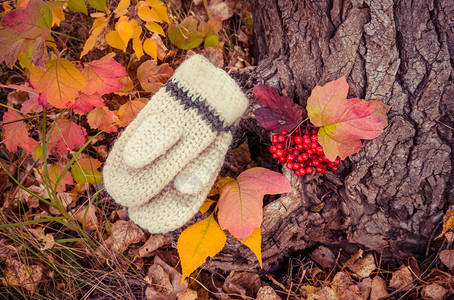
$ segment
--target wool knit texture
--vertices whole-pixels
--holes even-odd
[[[129,207],[139,207],[146,203],[153,202],[153,198],[172,182],[178,187],[178,193],[182,193],[197,195],[206,189],[207,182],[211,181],[211,175],[198,175],[204,168],[197,169],[196,164],[205,164],[200,158],[206,159],[206,156],[199,156],[222,134],[229,131],[241,117],[249,102],[235,82],[222,70],[215,67],[200,55],[194,55],[181,64],[172,77],[152,98],[133,121],[123,132],[115,143],[106,161],[103,171],[104,184],[107,191],[117,203]],[[185,172],[181,172],[191,161],[193,166]],[[221,155],[219,159],[223,160],[225,155],[216,150],[214,155]],[[182,175],[179,180],[173,180],[180,171]],[[168,202],[174,201],[169,198]]]
[[[215,180],[224,161],[224,158],[232,138],[230,133],[224,132],[196,159],[189,163],[176,178],[174,182],[166,186],[161,192],[146,203],[138,207],[132,207],[128,210],[130,219],[138,225],[152,233],[165,233],[176,229],[182,226],[195,215],[203,203]],[[192,174],[191,179],[196,181],[199,188],[197,192],[192,194],[182,193],[176,187],[175,181],[181,180],[184,182],[187,174]],[[190,182],[186,182],[186,186],[191,186]],[[197,178],[196,174],[204,178]],[[182,174],[185,179],[180,178]],[[198,185],[203,181],[203,185]]]

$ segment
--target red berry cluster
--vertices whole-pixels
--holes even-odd
[[[270,146],[269,151],[273,154],[273,158],[278,160],[282,163],[286,163],[286,167],[293,170],[298,177],[302,176],[306,174],[311,174],[314,170],[318,173],[324,174],[328,168],[335,172],[338,170],[338,164],[340,163],[340,159],[338,156],[334,161],[330,161],[324,154],[323,149],[318,142],[318,129],[303,129],[298,132],[294,131],[291,135],[285,129],[279,134],[272,135],[272,146]]]

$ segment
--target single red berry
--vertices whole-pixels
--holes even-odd
[[[288,134],[288,131],[286,130],[282,130],[280,134],[284,136]]]
[[[294,162],[293,165],[293,169],[298,170],[296,169],[300,169],[300,165],[301,167],[300,163]]]
[[[311,141],[316,142],[318,141],[318,136],[315,134],[314,133],[311,137]]]
[[[318,146],[319,146],[317,142],[311,142],[310,147],[314,150],[316,150]]]
[[[278,138],[278,141],[281,143],[285,141],[286,139],[286,137],[282,135],[281,134]]]
[[[323,147],[319,146],[316,148],[316,150],[317,154],[322,155],[324,154]]]
[[[340,159],[338,156],[333,163],[336,165],[338,165],[340,163]]]
[[[294,137],[294,139],[295,143],[299,145],[303,143],[303,138],[300,136],[298,135]]]
[[[302,153],[301,155],[303,159],[303,161],[305,161],[309,159],[309,154],[307,153]]]
[[[286,165],[286,166],[288,169],[292,169],[294,166],[292,162],[288,162]]]
[[[293,154],[288,154],[287,157],[287,161],[291,162],[292,161],[296,158],[295,157]]]
[[[282,149],[278,149],[275,153],[278,157],[282,157],[284,155],[284,151]]]
[[[311,132],[312,136],[313,135],[318,133],[318,130],[316,129],[312,129]]]
[[[306,168],[306,172],[307,174],[311,174],[313,172],[313,168],[309,166],[309,167]]]
[[[319,166],[316,167],[316,172],[318,173],[322,173],[323,168]]]
[[[312,165],[316,167],[320,165],[320,161],[317,159],[316,159],[312,161]]]
[[[322,167],[321,172],[319,173],[324,174],[326,172],[326,168]]]
[[[310,144],[305,143],[304,145],[303,143],[303,149],[306,150],[310,149]]]
[[[295,175],[298,177],[300,177],[304,175],[302,172],[302,169],[299,169],[295,171]]]
[[[307,173],[305,168],[300,168],[299,170],[302,175],[305,175]]]
[[[274,144],[278,143],[278,134],[277,136],[276,134],[272,136],[272,143]]]
[[[286,157],[280,157],[279,160],[281,163],[285,163],[286,161]]]
[[[322,160],[325,162],[330,162],[330,160],[325,156],[327,155],[323,155]]]
[[[308,149],[307,152],[307,154],[311,155],[315,152],[311,149]]]
[[[296,149],[301,151],[302,150],[304,149],[304,146],[300,144],[298,144],[297,146],[296,144]]]
[[[284,148],[283,144],[279,143],[276,144],[277,149],[283,149]]]
[[[309,134],[310,131],[307,129],[303,129],[302,131],[302,135],[306,135]]]
[[[271,153],[275,153],[278,149],[277,147],[273,145],[274,146],[270,146],[269,150]]]
[[[337,166],[333,166],[332,165],[331,170],[334,172],[338,171],[338,167]]]

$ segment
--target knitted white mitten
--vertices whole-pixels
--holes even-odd
[[[131,207],[128,209],[130,219],[143,228],[147,230],[151,233],[165,233],[176,229],[182,226],[195,215],[203,203],[215,180],[224,161],[225,154],[232,139],[231,133],[224,132],[203,152],[194,160],[184,168],[180,174],[178,174],[174,181],[165,187],[161,192],[146,203],[137,207]],[[190,193],[181,193],[180,189]]]
[[[181,64],[172,77],[152,98],[135,119],[124,131],[117,140],[107,159],[103,171],[104,184],[107,191],[113,198],[118,203],[128,207],[140,206],[155,196],[174,179],[188,163],[205,151],[221,133],[229,131],[243,114],[249,102],[236,83],[222,70],[217,68],[200,55],[194,55]],[[197,185],[193,179],[189,179],[184,175],[174,183],[182,191],[188,193],[201,191],[209,178],[202,176],[197,177],[202,181]]]

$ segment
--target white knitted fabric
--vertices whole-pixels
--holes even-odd
[[[130,207],[140,206],[148,202],[169,184],[188,164],[205,151],[222,132],[229,130],[242,115],[247,107],[248,101],[235,82],[223,71],[217,68],[200,55],[194,55],[182,63],[170,80],[158,91],[130,125],[122,133],[109,154],[103,170],[104,185],[107,191],[117,203]],[[211,179],[211,176],[193,175],[201,171],[196,168],[190,172],[182,173],[181,178],[174,183],[182,193],[200,193]]]
[[[224,161],[224,158],[232,138],[231,133],[225,132],[220,135],[209,147],[194,160],[184,168],[180,174],[176,177],[174,182],[166,186],[161,192],[148,202],[140,206],[129,208],[129,218],[138,225],[152,233],[165,233],[176,229],[182,226],[195,215],[203,203],[215,180]],[[193,194],[182,193],[175,187],[178,180],[184,183],[182,187],[190,188]],[[194,182],[194,186],[190,181],[186,181],[190,177]]]

